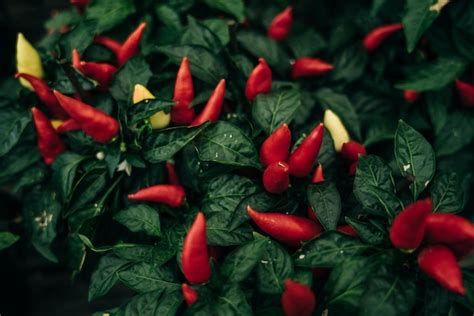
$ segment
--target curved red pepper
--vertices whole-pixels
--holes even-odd
[[[199,297],[199,293],[194,289],[192,287],[185,283],[183,283],[181,287],[183,297],[187,305],[189,306],[193,305],[198,298]]]
[[[421,270],[436,281],[443,287],[457,294],[463,295],[467,292],[463,285],[462,274],[461,270],[455,256],[450,249],[445,246],[439,245],[426,247],[418,256],[418,264]]]
[[[288,279],[284,281],[284,291],[281,297],[281,302],[284,312],[286,316],[311,316],[316,306],[316,298],[314,293],[311,288],[304,284]]]
[[[247,213],[257,226],[272,237],[292,247],[300,247],[301,242],[309,240],[321,234],[322,228],[318,224],[311,220],[297,216],[278,213],[258,213],[249,206],[247,206]]]
[[[321,183],[325,181],[324,175],[323,172],[323,168],[321,164],[318,164],[313,175],[311,183]]]
[[[90,78],[98,82],[99,86],[103,89],[107,90],[112,81],[113,77],[117,71],[116,67],[112,65],[107,63],[103,63],[89,62],[81,61],[78,70],[82,72],[85,76]]]
[[[293,21],[292,9],[291,5],[284,9],[284,10],[274,17],[269,26],[267,33],[268,37],[280,41],[285,40],[288,36],[290,32]]]
[[[78,123],[73,119],[69,119],[65,121],[55,130],[60,134],[66,133],[72,131],[79,130],[81,129]]]
[[[336,230],[342,233],[349,235],[349,236],[358,237],[358,235],[357,233],[352,226],[348,225],[340,225],[342,226],[338,226]]]
[[[358,157],[367,154],[365,147],[361,144],[355,141],[351,140],[351,141],[347,142],[342,145],[341,152],[340,152],[342,156],[346,159],[350,161],[356,161],[360,158]]]
[[[414,251],[421,243],[425,234],[426,226],[426,219],[432,212],[432,203],[430,199],[423,199],[425,200],[420,200],[407,206],[404,210],[397,215],[392,224],[390,231],[390,238],[393,245],[398,248],[408,251]]]
[[[106,36],[96,36],[93,41],[93,43],[100,45],[105,47],[111,51],[116,55],[117,57],[121,48],[122,44],[114,39]]]
[[[458,80],[455,81],[456,88],[462,104],[466,107],[474,107],[474,85]]]
[[[404,100],[408,103],[412,103],[416,101],[421,97],[421,93],[414,90],[404,90],[403,94]]]
[[[15,78],[22,78],[26,80],[30,83],[34,90],[37,96],[50,112],[56,118],[63,120],[68,118],[67,114],[62,108],[54,95],[52,90],[49,87],[43,80],[31,75],[24,73],[19,73],[15,75]]]
[[[169,184],[180,185],[179,177],[178,177],[176,172],[174,163],[167,161],[166,164],[166,168],[168,176],[168,182],[171,183]]]
[[[267,93],[271,90],[272,84],[272,72],[270,68],[266,62],[264,58],[259,58],[259,64],[254,68],[250,74],[246,83],[245,94],[249,101],[253,101],[258,94]]]
[[[404,28],[402,23],[395,23],[391,24],[380,26],[374,29],[365,36],[363,40],[363,44],[365,48],[368,52],[371,52],[378,48],[384,40],[392,34]]]
[[[324,125],[320,122],[303,141],[300,145],[290,156],[289,161],[290,171],[291,175],[298,177],[304,177],[308,175],[311,171],[314,163],[319,153],[323,138],[324,132]]]
[[[351,163],[349,167],[349,171],[348,172],[350,176],[354,176],[356,173],[358,166],[358,161],[355,161],[351,162]]]
[[[173,100],[177,103],[171,109],[171,119],[174,124],[179,125],[185,125],[189,124],[193,121],[195,114],[195,109],[189,106],[194,98],[194,91],[192,77],[189,65],[189,60],[187,57],[183,57],[180,67],[178,71],[175,83],[174,93]]]
[[[37,143],[38,149],[44,161],[47,165],[51,165],[54,161],[60,154],[66,150],[66,148],[59,136],[54,129],[49,119],[40,110],[33,106],[32,111],[34,124],[37,132]]]
[[[215,122],[219,118],[223,103],[225,94],[226,87],[226,83],[225,79],[222,79],[217,86],[210,97],[206,105],[202,111],[192,122],[190,126],[195,126],[200,125],[207,121]]]
[[[208,282],[211,276],[211,268],[209,262],[209,258],[206,235],[206,225],[205,218],[202,212],[199,212],[196,217],[184,240],[181,257],[182,268],[185,278],[192,284],[200,284]]]
[[[317,58],[307,57],[301,57],[296,59],[292,65],[291,74],[292,78],[296,79],[297,78],[311,76],[321,76],[334,69],[333,65],[327,63],[322,60]]]
[[[186,195],[185,191],[183,187],[179,185],[169,184],[160,184],[141,189],[135,193],[128,195],[128,199],[134,201],[145,201],[149,202],[162,203],[174,208],[180,207],[184,203]]]
[[[139,45],[145,29],[147,25],[146,22],[142,22],[128,37],[123,43],[117,56],[118,65],[121,66],[125,64],[127,60],[128,60],[137,54],[139,50]]]
[[[260,149],[260,155],[259,155],[261,163],[265,166],[267,166],[274,162],[283,161],[287,161],[290,147],[291,143],[291,132],[287,124],[283,124],[275,130],[263,143]]]
[[[55,95],[62,107],[69,115],[73,119],[77,122],[82,130],[96,141],[100,143],[106,143],[116,136],[118,134],[120,126],[118,121],[102,111],[75,99],[64,95],[57,91],[53,91]]]
[[[269,165],[265,170],[263,174],[263,179],[262,177],[264,187],[266,190],[268,192],[276,194],[282,193],[288,189],[290,181],[289,176],[289,166],[285,162],[279,161],[281,162],[275,162]]]

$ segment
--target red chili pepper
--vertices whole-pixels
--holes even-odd
[[[193,305],[198,298],[199,297],[199,293],[194,289],[192,287],[185,283],[183,283],[181,287],[183,296],[186,303],[189,306]]]
[[[176,172],[174,163],[167,161],[166,164],[166,168],[168,176],[168,181],[170,184],[179,185],[180,185],[179,177],[178,177]]]
[[[281,297],[281,301],[284,313],[287,316],[311,316],[316,306],[316,298],[314,293],[311,288],[304,284],[288,279],[284,281],[284,291]]]
[[[366,155],[367,153],[365,147],[361,144],[355,141],[351,140],[351,141],[347,142],[342,145],[341,152],[340,152],[342,156],[346,159],[350,161],[357,161],[361,155]]]
[[[147,25],[146,22],[142,22],[128,37],[123,43],[119,52],[117,56],[118,64],[120,66],[124,65],[126,62],[128,60],[137,54],[139,50],[139,47],[142,36]]]
[[[288,36],[290,32],[293,21],[292,9],[291,5],[284,9],[284,10],[274,17],[269,26],[267,33],[268,37],[280,41],[285,40]]]
[[[66,133],[71,131],[80,130],[81,128],[79,124],[73,119],[69,119],[65,121],[55,130],[60,134]]]
[[[437,282],[443,287],[457,294],[463,295],[467,292],[463,285],[462,275],[461,270],[455,256],[451,250],[445,246],[441,245],[434,245],[426,248],[418,255],[418,262],[420,269]]]
[[[314,221],[318,223],[319,225],[320,223],[313,209],[311,208],[313,207],[308,206],[307,209],[307,214],[308,218],[309,218]]]
[[[54,117],[62,120],[68,118],[67,113],[62,109],[60,105],[49,86],[43,80],[31,75],[24,73],[19,73],[15,75],[15,78],[22,78],[26,80],[30,83],[34,90],[37,96],[40,100],[46,107],[51,113]]]
[[[351,163],[349,167],[349,171],[348,172],[350,176],[354,176],[356,173],[358,166],[358,161],[355,161],[351,162]]]
[[[37,143],[38,149],[44,161],[47,165],[51,165],[54,161],[60,154],[66,150],[66,148],[59,136],[54,129],[49,119],[40,110],[35,107],[32,108],[33,119],[37,133]]]
[[[107,63],[103,63],[89,62],[81,61],[79,70],[86,76],[98,82],[101,89],[106,90],[108,89],[117,70],[115,66]]]
[[[317,183],[321,183],[325,181],[324,175],[323,172],[323,168],[321,164],[318,164],[317,168],[316,168],[312,178],[312,180],[311,182],[315,184]]]
[[[458,80],[455,81],[456,88],[462,104],[466,107],[474,107],[474,85]]]
[[[334,69],[333,65],[332,65],[321,60],[321,59],[309,57],[301,57],[296,59],[292,65],[291,74],[292,78],[296,79],[297,78],[311,76],[321,76]]]
[[[83,14],[84,10],[85,12],[85,7],[89,4],[90,0],[70,0],[70,4],[74,6],[80,14]]]
[[[338,227],[337,228],[336,230],[340,232],[354,237],[358,237],[358,235],[354,228],[349,225],[342,225]]]
[[[268,234],[272,237],[292,247],[300,247],[301,242],[309,240],[321,234],[322,228],[318,224],[311,220],[298,216],[279,213],[258,213],[249,206],[247,206],[247,212],[250,217],[260,229]]]
[[[278,194],[282,193],[288,189],[290,183],[289,174],[289,167],[287,163],[281,161],[279,162],[275,162],[269,165],[265,170],[263,174],[263,184],[266,191],[271,193]]]
[[[287,161],[290,147],[291,143],[291,132],[287,124],[283,124],[275,130],[263,143],[260,149],[260,162],[265,166],[271,165],[269,164],[280,161]]]
[[[192,284],[200,284],[208,282],[211,276],[211,268],[209,262],[206,234],[206,225],[205,218],[202,212],[199,212],[196,217],[184,240],[181,257],[182,268],[185,278]]]
[[[73,119],[77,122],[82,130],[96,141],[100,143],[106,143],[116,136],[119,132],[120,126],[118,121],[104,112],[78,100],[64,95],[59,92],[54,90],[54,94],[63,108],[69,115]]]
[[[79,53],[77,49],[74,48],[72,51],[72,63],[73,67],[79,70],[81,66],[80,67],[81,58]]]
[[[135,193],[128,195],[128,199],[134,201],[145,201],[149,202],[162,203],[174,208],[180,207],[184,203],[186,195],[185,191],[183,187],[179,185],[169,184],[160,184],[141,189]]]
[[[250,74],[246,83],[245,94],[249,101],[253,101],[258,94],[266,93],[270,92],[272,84],[272,72],[270,68],[266,62],[264,58],[259,58],[259,64],[254,68]]]
[[[114,56],[118,56],[121,48],[122,44],[114,39],[106,36],[96,36],[93,41],[94,43],[105,47],[111,51],[116,55]]]
[[[363,45],[368,52],[371,52],[378,48],[383,41],[392,34],[404,28],[402,23],[395,23],[381,26],[374,29],[366,35],[363,41]]]
[[[195,109],[189,106],[194,98],[194,91],[192,77],[191,72],[189,66],[189,60],[187,57],[183,57],[180,67],[178,71],[175,84],[173,100],[177,103],[171,109],[171,118],[172,122],[176,125],[185,125],[189,124],[193,121],[195,114]]]
[[[408,103],[412,103],[416,101],[421,97],[421,93],[414,90],[404,90],[403,94],[404,100]]]
[[[192,122],[190,126],[195,126],[200,125],[207,121],[214,122],[218,120],[222,107],[224,99],[226,87],[226,82],[223,78],[219,83],[210,97],[206,105],[202,111]]]
[[[392,244],[396,247],[410,252],[416,249],[422,243],[426,228],[426,219],[432,212],[432,203],[430,199],[423,199],[425,200],[420,200],[407,206],[404,210],[397,215],[392,224],[390,231],[390,237]]]
[[[304,177],[308,175],[311,171],[314,163],[319,153],[323,138],[324,132],[324,125],[320,122],[303,141],[300,145],[290,156],[289,160],[290,172],[292,176],[299,177]]]

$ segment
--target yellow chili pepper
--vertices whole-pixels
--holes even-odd
[[[338,152],[340,152],[343,144],[351,140],[347,130],[338,116],[332,111],[328,109],[325,111],[323,121],[324,121],[324,125],[328,130],[333,138],[335,150]]]
[[[38,78],[43,78],[44,72],[39,53],[25,37],[22,33],[18,33],[16,50],[17,72],[32,75]],[[33,91],[33,89],[30,83],[24,79],[20,77],[20,83],[25,87]]]
[[[154,114],[150,118],[150,123],[153,129],[160,129],[165,128],[169,125],[171,117],[170,113],[165,113],[163,110]],[[134,88],[133,99],[134,104],[138,103],[146,99],[155,99],[155,97],[147,88],[140,84],[136,84]]]

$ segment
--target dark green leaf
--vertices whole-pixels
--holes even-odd
[[[146,86],[148,82],[152,75],[152,73],[148,64],[142,56],[136,56],[131,59],[127,61],[125,65],[120,68],[115,75],[112,83],[110,87],[110,92],[113,97],[118,101],[126,103],[131,102],[135,84],[139,84]]]
[[[226,1],[228,0],[203,0],[209,7],[217,9],[230,14],[234,16],[238,21],[239,22],[243,22],[245,18],[245,12],[244,1],[242,0]]]
[[[260,261],[257,266],[257,287],[259,291],[269,294],[277,294],[282,293],[284,280],[292,276],[294,271],[293,267],[293,263],[290,256],[277,242],[270,241],[265,244],[266,246]]]
[[[171,270],[146,263],[138,263],[126,269],[118,272],[118,274],[120,281],[133,290],[140,293],[144,293],[159,290],[174,290],[180,288],[180,284],[175,280]]]
[[[322,183],[310,185],[307,192],[308,196],[308,200],[315,213],[318,214],[318,219],[322,225],[326,230],[332,230],[336,228],[339,218],[341,211],[341,201],[339,193],[334,183],[326,181]]]
[[[9,110],[2,110],[2,114],[0,117],[0,157],[4,156],[7,153],[17,144],[21,137],[23,132],[27,126],[31,121],[31,114],[25,111]]]
[[[16,243],[19,239],[20,237],[17,235],[13,234],[9,232],[0,232],[0,251],[5,249],[11,246]]]
[[[434,179],[433,184],[430,190],[430,194],[433,202],[433,212],[452,213],[456,213],[463,210],[467,199],[470,177],[461,178],[455,173],[451,173],[449,174],[442,174]]]
[[[118,280],[118,272],[124,269],[130,264],[129,261],[118,258],[112,255],[104,255],[100,260],[91,277],[88,295],[88,300],[91,301],[96,299],[106,294],[115,284]]]
[[[110,29],[121,23],[129,16],[135,12],[135,8],[133,0],[95,0],[87,7],[86,14],[86,19],[94,21],[97,24],[95,30],[99,34]]]
[[[128,108],[128,115],[130,118],[128,122],[131,125],[135,124],[145,119],[147,119],[154,114],[161,111],[170,112],[172,106],[176,105],[173,101],[165,100],[152,99],[148,99],[138,103]]]
[[[114,215],[114,219],[119,222],[133,232],[143,232],[151,236],[161,236],[160,221],[159,215],[157,211],[151,207],[144,204],[135,205],[121,211]]]
[[[121,306],[117,313],[113,313],[113,315],[122,316],[149,315],[175,315],[179,307],[182,303],[183,298],[180,290],[161,290],[153,291],[148,293],[137,295],[134,297],[127,303],[123,306]]]

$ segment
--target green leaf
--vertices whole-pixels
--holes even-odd
[[[175,102],[170,100],[148,99],[149,100],[144,100],[128,108],[127,114],[130,118],[127,124],[131,125],[135,124],[143,120],[147,119],[154,114],[161,111],[165,111],[166,113],[170,113],[171,107],[175,105]]]
[[[243,22],[245,18],[245,12],[244,1],[242,0],[235,0],[231,1],[225,0],[203,0],[209,7],[228,13],[234,16],[238,21],[239,22]]]
[[[288,39],[288,43],[295,57],[300,57],[311,56],[315,54],[325,48],[327,44],[323,37],[313,29],[308,29],[303,32],[295,34],[290,34],[290,37]]]
[[[180,285],[174,277],[173,273],[169,270],[165,268],[146,263],[138,263],[126,269],[118,272],[118,276],[121,282],[125,284],[126,286],[139,293],[144,293],[159,290],[173,290],[180,289]]]
[[[95,22],[96,26],[95,30],[97,34],[99,34],[116,26],[121,23],[129,16],[135,13],[135,8],[133,0],[95,0],[87,7],[86,14],[86,20],[91,20]]]
[[[222,293],[218,296],[216,304],[213,308],[215,312],[215,315],[253,315],[252,309],[247,299],[246,293],[240,288],[238,284],[230,284],[225,287]]]
[[[401,172],[402,176],[406,177],[413,183],[410,185],[413,195],[413,200],[417,200],[419,194],[426,188],[433,177],[435,172],[435,157],[434,152],[431,146],[421,134],[401,120],[400,119],[395,138],[395,155],[397,163]]]
[[[451,173],[449,174],[442,174],[436,177],[434,180],[430,190],[430,195],[433,202],[433,212],[452,213],[456,213],[463,210],[468,199],[469,193],[469,187],[470,177],[461,178],[455,173]]]
[[[341,81],[352,82],[357,79],[361,77],[364,73],[368,60],[368,54],[362,48],[360,45],[354,45],[348,47],[335,56],[333,63],[334,69],[328,74],[331,81]]]
[[[97,266],[92,274],[90,282],[88,296],[88,300],[91,301],[103,296],[115,285],[118,280],[118,272],[126,268],[130,263],[129,261],[118,258],[112,255],[106,255],[101,258]]]
[[[16,182],[16,175],[20,172],[24,171],[26,168],[30,167],[41,159],[39,152],[36,149],[32,150],[32,146],[35,146],[31,142],[26,144],[20,144],[16,146],[8,153],[0,159],[0,183],[4,183],[8,181],[15,180]]]
[[[13,234],[9,232],[0,232],[0,251],[10,247],[11,246],[17,242],[20,238],[18,235]]]
[[[123,225],[127,227],[130,231],[135,232],[143,232],[151,236],[161,236],[160,221],[159,215],[157,211],[151,207],[144,204],[142,205],[137,205],[131,206],[126,209],[121,211],[114,215],[114,219]]]
[[[330,232],[325,232],[320,236],[305,243],[302,248],[297,251],[294,255],[294,262],[296,266],[301,267],[313,268],[318,267],[333,267],[341,263],[347,259],[359,255],[368,250],[371,247],[362,243],[358,239],[336,231],[332,231]]]
[[[453,154],[457,152],[474,141],[474,113],[471,111],[456,111],[450,113],[445,116],[445,123],[435,137],[435,144],[434,142],[437,157],[441,157]]]
[[[94,168],[88,171],[76,182],[73,193],[67,208],[64,212],[64,216],[66,217],[80,209],[84,207],[89,203],[93,202],[106,187],[108,183],[108,179],[107,170],[102,167],[100,168]]]
[[[183,300],[182,294],[180,290],[163,290],[159,290],[134,296],[130,301],[123,306],[115,313],[112,315],[123,316],[148,315],[175,315]]]
[[[182,25],[179,14],[171,7],[167,5],[164,5],[160,4],[155,8],[155,12],[157,16],[158,20],[160,20],[164,25],[169,26],[173,28],[178,31],[182,28]]]
[[[53,178],[52,180],[55,187],[57,189],[62,201],[67,201],[69,197],[72,192],[74,181],[75,176],[80,163],[84,161],[86,157],[70,152],[66,152],[60,156],[56,159],[52,166],[53,172]]]
[[[96,21],[82,21],[74,27],[71,31],[66,33],[62,35],[59,42],[62,49],[62,51],[69,61],[71,59],[73,49],[77,49],[81,55],[92,42],[95,34],[96,25]]]
[[[371,245],[377,245],[382,243],[386,237],[386,232],[381,230],[375,226],[370,223],[366,223],[349,217],[345,217],[346,222],[355,229],[359,238],[364,242]]]
[[[230,41],[229,27],[226,21],[225,20],[216,18],[217,19],[207,19],[202,21],[203,24],[208,28],[217,36],[220,41],[222,46],[226,46]]]
[[[217,54],[222,48],[221,42],[217,36],[209,29],[205,26],[198,22],[192,17],[188,15],[188,26],[186,32],[182,35],[181,40],[181,45],[194,45],[206,47],[208,49]]]
[[[113,97],[118,101],[122,102],[127,103],[131,102],[135,84],[139,84],[146,86],[148,82],[152,75],[149,64],[145,60],[141,55],[134,57],[126,62],[126,64],[119,69],[115,75],[110,88],[110,92]]]
[[[269,241],[264,245],[266,246],[260,261],[257,266],[257,287],[259,291],[268,294],[279,294],[283,292],[283,284],[284,280],[292,276],[294,272],[293,263],[289,254],[277,243],[273,241]]]
[[[27,126],[31,121],[31,115],[28,111],[8,110],[2,110],[2,114],[0,117],[0,157],[4,156],[7,153],[18,143],[23,132]]]
[[[260,165],[257,152],[253,143],[243,132],[242,130],[230,123],[220,121],[211,126],[204,132],[199,141],[198,148],[199,158],[204,161],[211,161],[226,165],[254,167],[260,169]]]
[[[334,183],[326,181],[319,184],[313,184],[309,186],[307,191],[309,204],[317,215],[318,219],[326,231],[327,230],[332,230],[336,229],[341,211],[341,201],[339,193]]]
[[[123,247],[111,249],[116,256],[129,261],[138,262],[145,262],[156,266],[160,266],[167,262],[175,256],[176,252],[175,246],[171,245],[164,241],[160,241],[155,245],[142,245],[136,244],[129,247]]]
[[[298,90],[294,89],[289,91],[274,92],[267,94],[261,94],[257,96],[253,105],[252,106],[252,117],[256,124],[265,131],[265,133],[270,134],[283,123],[290,124],[292,121],[298,109],[301,105],[300,95]]]

